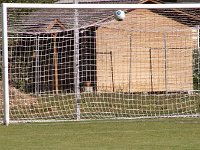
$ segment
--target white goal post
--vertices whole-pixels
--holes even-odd
[[[200,59],[199,52],[199,30],[200,20],[199,16],[200,8],[200,4],[36,4],[2,3],[2,59],[2,72],[3,96],[0,101],[0,115],[3,123],[7,125],[12,122],[76,120],[86,119],[141,118],[169,117],[190,116],[199,116],[200,111],[199,86]],[[113,16],[114,12],[119,9],[124,10],[127,16],[124,21],[116,21]],[[49,9],[55,10],[54,14]]]

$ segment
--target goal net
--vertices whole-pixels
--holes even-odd
[[[8,124],[9,122],[38,121],[57,121],[68,120],[142,118],[198,116],[200,111],[199,87],[200,65],[199,40],[200,10],[197,4],[193,5],[188,5],[188,8],[180,8],[187,5],[175,5],[178,8],[169,8],[173,5],[135,5],[131,4],[127,5],[99,5],[95,4],[79,5],[44,4],[40,5],[34,4],[3,4],[2,40],[1,57],[0,63],[2,67],[0,74],[0,121]],[[114,17],[114,12],[119,9],[125,12],[126,15],[124,21],[117,21]],[[169,7],[161,8],[165,6]]]

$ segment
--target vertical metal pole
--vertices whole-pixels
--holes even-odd
[[[164,33],[164,52],[165,50],[164,54],[165,60],[164,58],[165,64],[165,70],[164,68],[165,74],[165,84],[166,94],[168,92],[168,88],[167,85],[168,87],[167,78],[167,52],[166,39],[166,33]]]
[[[8,32],[7,25],[7,9],[6,4],[2,4],[2,43],[3,59],[3,91],[4,107],[4,123],[5,125],[9,125],[9,83],[8,66],[8,34],[7,30]]]
[[[76,106],[77,120],[80,120],[80,104],[81,100],[80,91],[80,85],[79,68],[79,31],[78,26],[79,22],[78,18],[79,14],[78,13],[78,9],[75,9],[74,16],[74,88],[76,100]],[[78,0],[74,0],[74,4],[78,4]]]

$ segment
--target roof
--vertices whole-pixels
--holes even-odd
[[[200,0],[177,0],[178,3],[200,3]]]
[[[78,0],[80,4],[81,3],[114,3],[112,4],[117,3],[139,3],[140,0]],[[73,0],[60,0],[57,2],[55,3],[63,4],[67,4],[72,3],[75,1]]]
[[[195,27],[196,25],[200,25],[200,16],[199,18],[200,13],[200,9],[173,9],[174,10],[166,9],[158,10],[160,9],[153,9],[155,10],[150,10],[153,11],[155,13],[159,14],[172,19],[176,21],[181,23],[190,27]]]
[[[11,29],[15,32],[25,32],[33,34],[44,33],[58,32],[63,31],[70,30],[74,28],[74,14],[75,10],[73,9],[57,9],[51,10],[53,9],[40,9],[39,11],[33,12],[28,16],[22,17],[22,19],[18,22],[14,22],[16,23],[15,28]],[[90,26],[94,26],[101,21],[111,18],[110,15],[113,14],[114,10],[112,9],[89,9],[91,10],[85,9],[79,9],[78,12],[78,28],[82,28]],[[24,13],[20,14],[23,15],[23,14]],[[26,22],[26,24],[23,23]]]
[[[18,13],[18,14],[21,19],[17,22],[15,22],[15,28],[11,28],[13,32],[20,32],[34,34],[58,32],[69,30],[72,30],[74,27],[74,14],[75,10],[73,9],[40,9],[36,11],[31,13],[30,13],[26,16],[24,16],[24,12]],[[78,14],[79,28],[82,28],[92,26],[96,26],[100,24],[101,23],[108,22],[109,20],[113,20],[113,15],[114,9],[79,9]],[[192,9],[188,9],[184,10],[176,9],[171,10],[167,9],[158,10],[154,9],[156,10],[150,10],[155,13],[159,14],[177,21],[181,23],[191,27],[200,24],[200,10]],[[115,0],[115,2],[134,2],[141,3],[162,3],[161,1],[155,0]],[[110,0],[95,0],[96,3],[97,2],[110,2]],[[94,0],[79,0],[82,2],[93,2]],[[126,10],[126,12],[133,11],[133,9],[131,10]],[[66,1],[70,2],[73,0],[68,0]],[[64,2],[64,0],[61,1]]]
[[[121,3],[132,3],[132,4],[134,3],[138,4],[136,3],[144,3],[142,2],[147,0],[78,0],[80,4],[81,3],[114,3],[112,4]],[[173,3],[177,1],[178,0],[152,0],[154,3],[158,2],[160,3],[164,3],[162,2],[167,3]],[[55,3],[63,4],[67,4],[72,3],[75,1],[73,0],[60,0],[57,2]]]

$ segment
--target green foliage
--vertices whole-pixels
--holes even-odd
[[[193,70],[193,89],[196,90],[200,90],[200,83],[199,85],[200,79],[200,63],[199,58],[200,56],[198,48],[197,50],[196,48],[193,52],[193,65],[194,63]]]
[[[33,56],[32,58],[33,52],[33,47],[30,48],[32,48],[32,52],[28,53],[19,51],[16,47],[15,50],[13,50],[11,55],[16,57],[12,57],[12,60],[10,60],[10,64],[12,65],[12,69],[10,70],[12,75],[11,79],[12,85],[13,86],[21,91],[27,92],[28,88],[27,86],[31,84],[28,82],[28,78],[31,76],[30,74],[32,67],[33,64],[30,62],[33,62]],[[25,50],[26,51],[25,47],[23,50]],[[22,56],[26,56],[27,57],[22,57]],[[28,60],[29,58],[29,62]],[[13,62],[15,63],[12,63]]]

